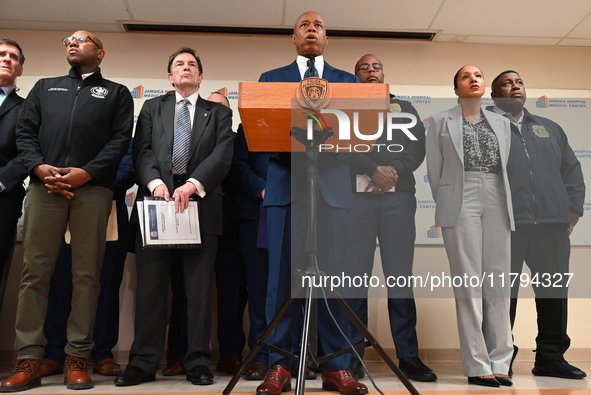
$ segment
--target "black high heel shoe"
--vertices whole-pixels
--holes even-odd
[[[496,381],[498,381],[501,386],[512,386],[513,384],[509,377],[499,376],[495,376]]]
[[[468,383],[482,386],[493,387],[500,387],[500,382],[495,378],[470,377],[468,377]]]

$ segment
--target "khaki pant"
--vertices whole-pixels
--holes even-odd
[[[25,201],[24,232],[23,244],[24,250],[23,269],[19,293],[16,321],[16,344],[19,358],[43,359],[46,341],[43,330],[46,316],[50,283],[66,228],[68,222],[71,234],[73,290],[71,312],[68,320],[66,354],[88,359],[93,346],[92,335],[100,286],[99,282],[105,246],[106,226],[112,203],[112,191],[104,187],[88,185],[75,189],[73,198],[68,199],[58,194],[49,194],[43,183],[32,183],[28,188]]]

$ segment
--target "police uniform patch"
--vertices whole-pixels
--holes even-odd
[[[533,133],[537,136],[541,138],[548,138],[550,137],[548,132],[543,125],[533,125],[532,127],[533,129]]]
[[[402,112],[401,107],[399,103],[391,103],[390,106],[390,112],[398,112],[398,113]]]
[[[95,97],[96,98],[104,99],[107,95],[108,94],[108,90],[106,88],[98,86],[91,88],[91,96]]]
[[[296,98],[301,106],[313,109],[314,110],[318,110],[327,106],[331,98],[331,94],[328,81],[317,77],[310,77],[302,80],[296,92]]]

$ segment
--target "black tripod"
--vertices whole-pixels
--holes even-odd
[[[240,370],[236,373],[223,391],[223,395],[229,395],[260,349],[264,347],[273,352],[297,361],[299,366],[295,394],[303,395],[305,387],[305,373],[307,367],[317,368],[325,361],[353,352],[351,347],[316,359],[315,349],[309,352],[310,336],[312,332],[315,336],[316,325],[311,325],[312,320],[315,319],[315,291],[312,280],[305,288],[300,275],[300,279],[292,290],[291,295],[283,304],[255,346],[248,354]],[[308,224],[309,246],[307,257],[307,266],[303,274],[309,278],[324,275],[319,270],[318,262],[317,237],[318,181],[318,171],[317,167],[319,151],[318,147],[333,135],[332,128],[314,131],[312,139],[308,139],[307,129],[293,128],[290,135],[306,147],[307,171],[309,194]],[[304,318],[299,357],[266,342],[268,338],[295,299],[304,288],[305,293],[304,310]],[[369,346],[373,347],[388,366],[412,395],[420,395],[416,389],[393,362],[376,339],[360,320],[346,302],[333,290],[329,290],[331,296],[368,341],[353,346],[357,349],[361,349]],[[312,348],[315,348],[315,342],[312,342]]]

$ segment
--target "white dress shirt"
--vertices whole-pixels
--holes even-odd
[[[175,98],[176,102],[175,107],[175,115],[174,128],[176,131],[176,120],[178,111],[184,99],[188,99],[189,103],[187,104],[191,120],[191,127],[193,127],[194,118],[196,103],[199,97],[199,93],[197,92],[191,95],[186,98],[182,97],[178,92],[175,92]],[[204,187],[197,179],[193,178],[188,178],[187,181],[195,185],[198,195],[203,198],[206,194]],[[163,185],[165,183],[159,178],[151,180],[147,183],[147,187],[153,196],[154,191],[159,185]]]
[[[303,56],[298,55],[296,60],[300,74],[301,79],[304,79],[304,75],[308,67],[307,62],[309,59]],[[323,74],[324,66],[324,62],[323,55],[315,57],[315,68],[317,69],[319,78],[322,78]]]

